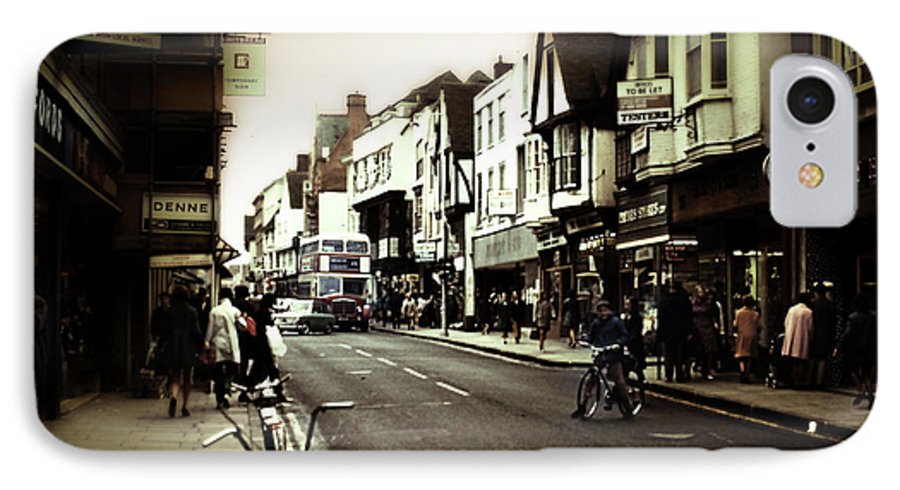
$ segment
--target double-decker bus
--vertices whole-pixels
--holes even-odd
[[[368,330],[368,306],[366,301],[372,289],[370,240],[367,235],[359,233],[341,232],[331,232],[305,238],[300,240],[300,268],[297,293],[300,298],[318,299],[327,304],[335,317],[338,328],[346,329],[355,327],[363,331]]]

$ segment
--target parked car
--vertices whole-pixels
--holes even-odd
[[[314,332],[319,332],[330,335],[336,324],[336,317],[331,313],[327,302],[310,299],[304,299],[282,298],[272,316],[274,324],[278,327],[281,332],[295,332],[299,334],[306,334]]]

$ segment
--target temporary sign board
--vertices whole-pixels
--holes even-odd
[[[224,96],[239,96],[243,95],[256,96],[265,96],[266,54],[266,39],[260,36],[227,35],[223,36],[224,89]]]
[[[672,78],[667,78],[656,79],[624,81],[617,82],[617,119],[619,125],[636,125],[652,123],[664,123],[673,121],[673,115]]]

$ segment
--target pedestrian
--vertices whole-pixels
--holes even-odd
[[[511,324],[511,313],[509,301],[506,292],[501,292],[497,302],[497,307],[498,327],[502,334],[503,345],[508,343],[508,336]]]
[[[637,297],[629,297],[624,300],[624,307],[620,318],[624,323],[628,331],[630,340],[627,345],[630,352],[635,361],[635,368],[636,372],[642,375],[646,367],[646,355],[644,346],[643,329],[643,317],[639,305],[639,301]]]
[[[219,293],[219,304],[211,309],[209,323],[205,336],[204,345],[206,349],[213,349],[215,353],[215,367],[214,388],[216,400],[216,408],[229,408],[229,402],[226,398],[233,378],[238,371],[241,360],[241,355],[237,324],[242,312],[232,304],[233,294],[231,288],[223,287]]]
[[[482,335],[486,335],[489,333],[491,325],[491,308],[488,300],[488,296],[479,291],[476,294],[476,316],[478,323],[478,327],[480,328]]]
[[[407,330],[414,330],[417,316],[417,310],[416,301],[412,294],[408,293],[407,294],[402,306],[402,311],[403,317],[407,325]]]
[[[657,341],[663,344],[666,383],[674,381],[679,382],[686,382],[690,380],[690,375],[686,367],[686,350],[688,338],[692,322],[692,306],[689,296],[680,282],[671,283],[666,295],[662,297],[658,308],[657,331]]]
[[[257,333],[256,337],[251,337],[250,352],[253,362],[247,377],[251,387],[266,380],[275,380],[281,378],[266,333],[267,327],[273,325],[272,310],[275,300],[275,295],[266,292],[261,299],[257,309],[252,316],[256,325]],[[280,397],[281,391],[280,384],[276,390]]]
[[[826,365],[835,347],[836,325],[837,321],[835,307],[828,297],[830,283],[821,282],[814,284],[814,292],[810,307],[813,313],[813,324],[814,328],[811,341],[810,358],[810,375],[809,384],[814,387],[821,387],[824,382]]]
[[[239,324],[237,329],[238,331],[238,337],[239,349],[241,353],[237,376],[237,380],[242,383],[244,382],[248,372],[249,362],[250,357],[249,353],[250,349],[249,344],[251,341],[251,334]],[[252,316],[254,306],[249,300],[249,288],[244,285],[239,285],[234,288],[234,299],[233,304],[243,315]]]
[[[857,405],[864,400],[868,400],[868,409],[872,408],[876,389],[877,345],[877,325],[876,316],[871,308],[868,296],[860,292],[854,299],[854,310],[847,319],[847,327],[842,334],[832,354],[835,357],[841,355],[856,383],[859,394],[854,400],[852,404]]]
[[[198,311],[201,332],[205,332],[207,327],[211,306],[209,300],[207,288],[200,286],[197,292],[192,299],[191,304]]]
[[[521,337],[521,330],[524,313],[524,306],[516,291],[512,291],[509,303],[512,332],[515,343],[519,345]]]
[[[175,287],[172,293],[172,304],[168,310],[168,330],[160,332],[161,343],[165,346],[160,359],[160,365],[162,370],[167,373],[168,413],[169,417],[175,416],[178,395],[180,390],[183,398],[181,416],[190,416],[188,405],[192,383],[193,368],[196,362],[202,337],[199,325],[199,318],[197,310],[189,304],[189,294],[187,289],[180,285]]]
[[[712,372],[719,349],[717,336],[719,329],[717,323],[718,313],[711,298],[703,286],[698,284],[695,288],[695,296],[693,300],[692,312],[693,332],[697,337],[694,346],[698,348],[696,353],[701,369],[701,375],[708,380],[713,380]]]
[[[389,299],[389,309],[388,313],[391,319],[392,329],[399,329],[401,319],[401,315],[403,303],[403,297],[396,291],[391,291]]]
[[[568,336],[569,340],[568,347],[573,349],[577,347],[576,337],[581,321],[580,311],[575,290],[570,290],[564,301],[562,306],[563,314],[562,326],[564,331]]]
[[[810,308],[811,298],[808,292],[799,293],[797,303],[788,310],[784,323],[785,329],[784,340],[782,348],[782,356],[790,360],[794,386],[799,388],[804,387],[807,379],[808,367],[810,356],[810,346],[814,328],[813,313]]]
[[[536,310],[535,317],[537,321],[537,325],[539,332],[539,349],[541,353],[545,352],[545,342],[550,329],[551,319],[553,316],[552,305],[548,297],[546,292],[541,292],[539,300],[536,305]]]
[[[169,318],[169,310],[171,306],[171,298],[168,292],[162,292],[158,295],[159,305],[153,311],[151,315],[151,336],[156,344],[156,353],[157,359],[164,349],[163,340],[163,336],[168,336],[171,329],[171,322]]]
[[[740,383],[749,383],[749,377],[753,359],[756,357],[757,341],[761,328],[760,315],[756,310],[756,301],[751,295],[745,295],[742,300],[742,307],[737,311],[733,324],[736,331],[736,335],[735,352],[734,357],[738,360],[740,371]]]
[[[416,310],[417,314],[416,325],[418,327],[423,327],[427,326],[426,311],[427,301],[424,294],[420,295],[416,293]]]

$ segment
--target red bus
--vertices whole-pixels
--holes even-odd
[[[329,305],[331,313],[335,316],[337,327],[343,329],[357,328],[362,331],[368,331],[369,306],[368,301],[372,288],[371,261],[371,248],[368,236],[360,233],[337,232],[320,234],[300,240],[300,271],[298,281],[298,297],[303,298],[318,299]]]

